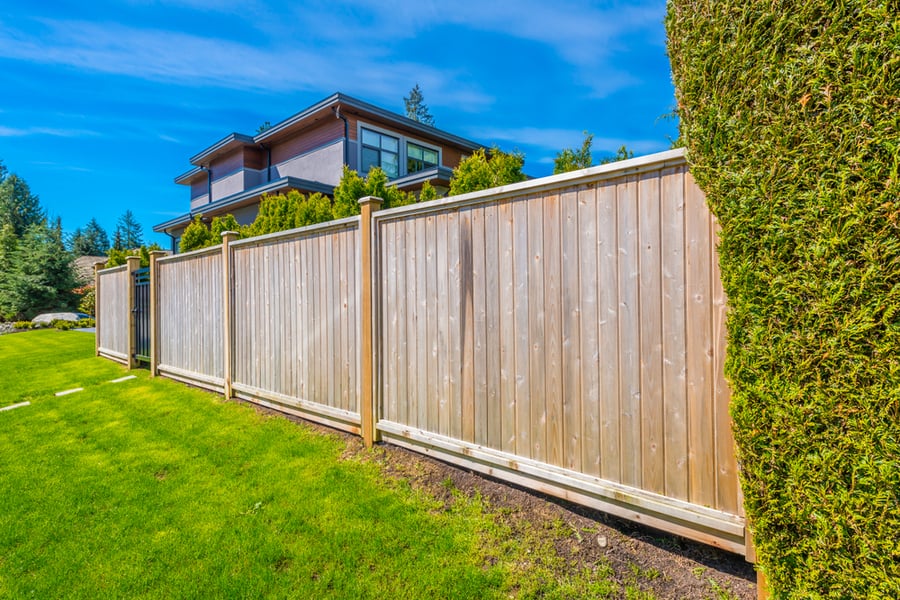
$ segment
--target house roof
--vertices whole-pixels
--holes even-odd
[[[264,194],[276,193],[288,189],[297,189],[305,192],[331,194],[333,193],[334,186],[328,185],[313,181],[287,176],[225,197],[211,203],[206,204],[196,209],[153,227],[154,232],[166,232],[171,229],[180,227],[188,224],[197,213],[212,216],[218,216],[225,213],[229,210],[253,203],[256,198]]]
[[[337,109],[367,114],[433,139],[438,139],[471,151],[478,149],[483,145],[428,125],[423,124],[396,113],[381,108],[374,105],[338,92],[278,123],[254,136],[232,133],[193,156],[189,161],[197,167],[177,177],[175,183],[188,183],[201,172],[200,167],[206,165],[217,156],[243,146],[253,146],[269,143],[305,127],[322,116],[324,111]]]

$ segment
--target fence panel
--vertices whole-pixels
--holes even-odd
[[[728,408],[729,392],[720,374],[724,352],[723,321],[725,306],[716,264],[715,223],[679,152],[629,162],[633,169],[600,168],[595,177],[559,178],[542,186],[531,183],[494,193],[376,214],[377,243],[381,251],[376,300],[383,314],[380,355],[384,357],[381,393],[384,408],[378,426],[388,441],[413,446],[515,481],[528,470],[532,486],[566,495],[585,495],[603,509],[742,552],[744,537]]]
[[[122,362],[128,363],[129,345],[128,339],[129,317],[129,288],[131,281],[125,265],[99,271],[99,283],[100,287],[99,300],[96,309],[96,315],[98,323],[103,324],[98,329],[100,355]]]
[[[359,284],[359,217],[302,230],[233,242],[234,337],[237,341],[234,355],[233,388],[237,396],[259,402],[276,404],[300,412],[303,416],[359,433]]]
[[[213,248],[159,259],[157,263],[158,283],[158,303],[157,314],[159,335],[158,344],[159,372],[169,377],[220,392],[224,389],[223,334],[223,272],[221,247]]]

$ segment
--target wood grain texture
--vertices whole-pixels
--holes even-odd
[[[669,168],[661,172],[661,217],[662,321],[663,325],[662,338],[664,402],[665,485],[666,495],[681,500],[688,500],[688,463],[686,374],[685,267],[684,222],[684,168]]]
[[[686,291],[688,295],[686,303],[686,362],[687,376],[689,500],[703,506],[716,506],[714,407],[714,379],[711,271],[711,217],[706,207],[703,195],[693,182],[691,175],[687,173],[684,180],[685,192]]]
[[[639,228],[640,342],[640,389],[642,489],[661,494],[665,492],[664,395],[662,369],[662,305],[660,188],[659,173],[647,173],[638,179]]]

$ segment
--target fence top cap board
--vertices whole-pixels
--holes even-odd
[[[99,271],[99,274],[103,275],[106,274],[110,274],[121,271],[125,271],[127,268],[127,264],[124,264],[113,267],[106,268]]]
[[[271,242],[284,239],[316,235],[322,233],[339,229],[353,229],[359,227],[360,219],[359,215],[283,231],[238,240],[229,244],[233,247]]]
[[[189,258],[201,256],[208,254],[222,253],[221,244],[216,245],[186,252],[158,258],[158,263],[173,262]]]
[[[601,165],[566,173],[549,176],[446,198],[375,212],[375,220],[382,220],[398,218],[410,213],[417,214],[482,203],[514,196],[605,180],[618,178],[666,168],[686,165],[685,148],[677,148],[671,150]]]

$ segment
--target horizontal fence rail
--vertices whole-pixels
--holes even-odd
[[[236,242],[226,233],[223,246],[155,261],[153,365],[162,374],[360,434],[422,452],[512,482],[736,552],[749,552],[728,410],[730,393],[723,376],[725,303],[716,256],[717,225],[690,174],[681,149],[571,173],[396,209],[377,211],[378,199],[363,200],[363,216]],[[99,272],[98,318],[102,341],[111,339],[125,313],[113,270]]]

